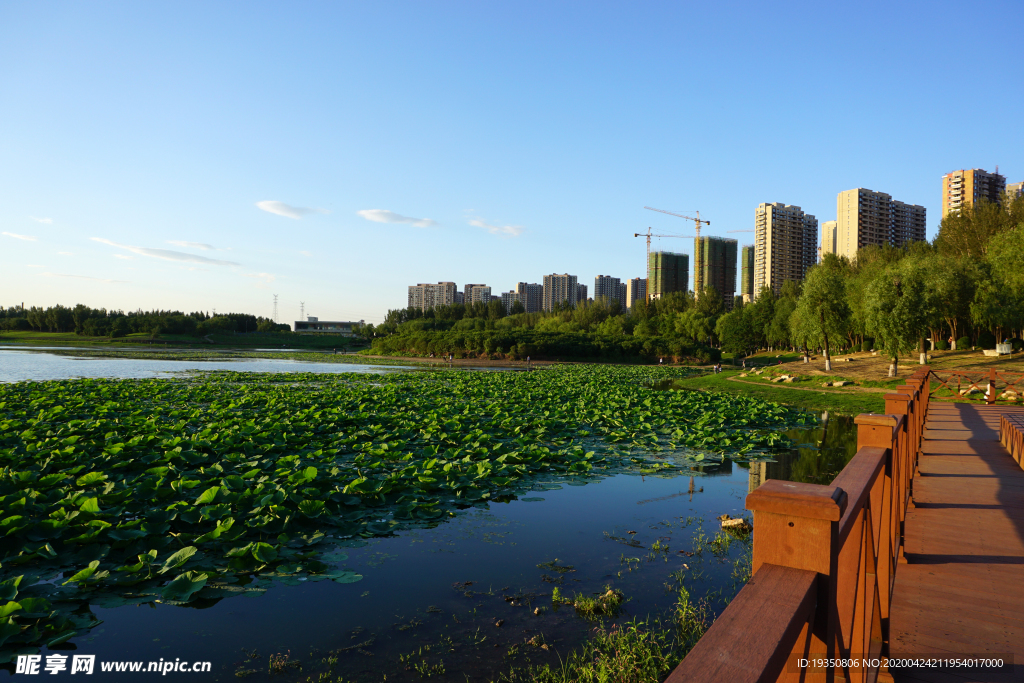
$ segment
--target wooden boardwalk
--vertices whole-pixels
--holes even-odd
[[[934,655],[956,657],[991,654],[1013,654],[1014,672],[994,673],[980,669],[930,670],[896,673],[895,681],[931,681],[957,683],[968,681],[1024,681],[1024,472],[999,442],[999,415],[1007,411],[1024,412],[1024,408],[945,403],[933,400],[930,404],[918,470],[913,480],[913,505],[905,519],[905,563],[901,560],[896,572],[890,621],[891,656]]]

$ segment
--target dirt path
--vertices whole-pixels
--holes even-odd
[[[843,391],[831,391],[826,388],[821,388],[799,387],[784,383],[771,383],[755,382],[734,377],[726,377],[727,380],[739,383],[762,387],[816,392],[819,393],[837,393],[837,394],[849,392],[872,393],[891,393],[892,390],[884,388],[860,387],[853,386]]]

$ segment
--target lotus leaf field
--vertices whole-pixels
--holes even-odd
[[[233,595],[257,595],[274,581],[325,580],[354,583],[362,576],[335,565],[346,558],[335,549],[414,527],[433,526],[462,509],[566,483],[575,484],[625,471],[655,474],[684,469],[709,454],[750,458],[789,445],[780,428],[815,421],[811,416],[762,400],[707,392],[655,390],[654,384],[693,372],[674,368],[558,366],[535,372],[472,372],[449,370],[373,375],[207,373],[155,380],[74,380],[0,385],[0,662],[83,633],[96,623],[88,607],[159,602],[199,606]]]

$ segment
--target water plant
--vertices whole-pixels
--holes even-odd
[[[381,375],[277,375],[219,372],[156,380],[81,380],[0,384],[0,664],[22,648],[58,644],[98,623],[82,604],[211,603],[224,597],[260,593],[273,581],[326,580],[352,584],[362,576],[341,566],[346,557],[334,548],[410,528],[435,526],[461,509],[507,499],[560,482],[581,483],[620,472],[658,473],[675,470],[673,462],[725,451],[748,454],[788,444],[776,428],[809,420],[805,415],[769,402],[697,392],[654,391],[649,383],[673,374],[670,368],[570,366],[531,373],[470,373],[451,371]]]

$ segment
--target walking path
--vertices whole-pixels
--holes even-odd
[[[1024,408],[932,402],[929,408],[918,471],[913,480],[913,509],[908,511],[905,523],[905,560],[896,571],[891,617],[891,656],[971,656],[1013,655],[1015,671],[995,673],[979,669],[922,669],[896,674],[895,681],[928,681],[958,683],[966,681],[1024,681],[1024,472],[999,442],[999,415],[1005,412],[1024,413]]]

